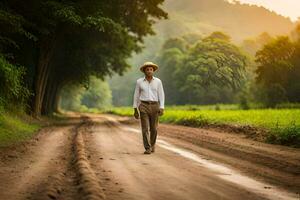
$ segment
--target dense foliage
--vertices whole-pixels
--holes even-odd
[[[54,0],[29,1],[11,0],[5,0],[0,2],[0,53],[10,63],[24,66],[26,70],[25,83],[34,95],[29,100],[30,110],[34,115],[47,114],[57,109],[59,93],[64,85],[74,81],[83,84],[87,84],[90,75],[95,75],[100,78],[117,73],[122,75],[129,67],[126,61],[133,52],[139,52],[142,47],[143,39],[146,35],[154,34],[152,27],[156,19],[166,18],[167,14],[159,7],[163,0],[144,1],[140,0],[134,1],[124,0],[102,1],[90,0],[82,1],[66,0],[62,1]],[[2,79],[10,79],[5,77]]]
[[[174,38],[167,40],[157,60],[161,68],[159,75],[164,81],[164,85],[169,104],[199,104],[216,103],[221,102],[226,103],[234,101],[234,96],[241,90],[246,78],[246,68],[249,63],[247,56],[235,45],[230,42],[230,37],[222,32],[214,32],[208,36],[201,39],[194,37],[196,40],[187,40],[188,37]]]
[[[258,67],[256,71],[257,75],[257,79],[256,80],[259,84],[261,89],[264,94],[261,99],[266,103],[267,106],[273,107],[277,104],[283,102],[300,102],[300,82],[299,84],[300,76],[300,40],[292,41],[289,37],[283,36],[279,36],[267,44],[260,50],[256,54],[256,62],[258,63]]]

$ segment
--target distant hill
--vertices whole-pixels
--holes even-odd
[[[232,36],[233,40],[239,42],[248,37],[256,36],[263,32],[267,32],[273,35],[285,34],[290,32],[294,28],[294,23],[288,18],[282,16],[270,11],[263,7],[252,5],[236,3],[235,4],[222,0],[167,0],[164,5],[165,10],[169,13],[170,18],[171,19],[159,22],[156,26],[157,34],[163,34],[164,37],[190,32],[194,32],[206,34],[216,30],[220,30],[226,32]]]
[[[206,35],[214,31],[223,31],[230,35],[235,43],[241,44],[244,39],[255,37],[259,35],[263,32],[267,32],[271,35],[278,35],[290,33],[295,25],[290,19],[279,15],[264,8],[252,5],[242,4],[237,3],[233,4],[223,0],[166,0],[163,6],[165,10],[169,13],[169,19],[157,22],[154,27],[156,34],[155,36],[149,36],[145,41],[145,49],[140,55],[134,55],[130,62],[132,66],[128,73],[121,77],[117,75],[113,76],[109,81],[113,95],[113,105],[131,105],[135,81],[139,77],[144,75],[137,69],[145,60],[153,60],[160,49],[165,40],[171,37],[174,37],[189,33],[197,33],[202,35]]]

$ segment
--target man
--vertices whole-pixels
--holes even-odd
[[[164,111],[164,107],[165,97],[162,82],[159,78],[153,76],[153,73],[158,70],[158,66],[151,62],[146,62],[140,67],[140,71],[146,75],[142,78],[140,78],[136,81],[136,85],[133,100],[134,116],[136,119],[140,118],[142,130],[143,139],[143,143],[145,150],[144,154],[150,154],[155,152],[155,146],[157,134],[158,117],[163,115]],[[150,135],[149,132],[149,127],[150,129]]]

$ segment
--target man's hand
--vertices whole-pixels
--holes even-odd
[[[134,115],[135,119],[139,119],[140,117],[139,113],[137,109],[138,108],[134,108]]]
[[[162,108],[160,108],[158,113],[160,117],[161,116],[164,114],[164,109]]]

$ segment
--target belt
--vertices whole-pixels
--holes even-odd
[[[159,102],[157,101],[141,101],[142,103],[153,104],[157,104]]]

